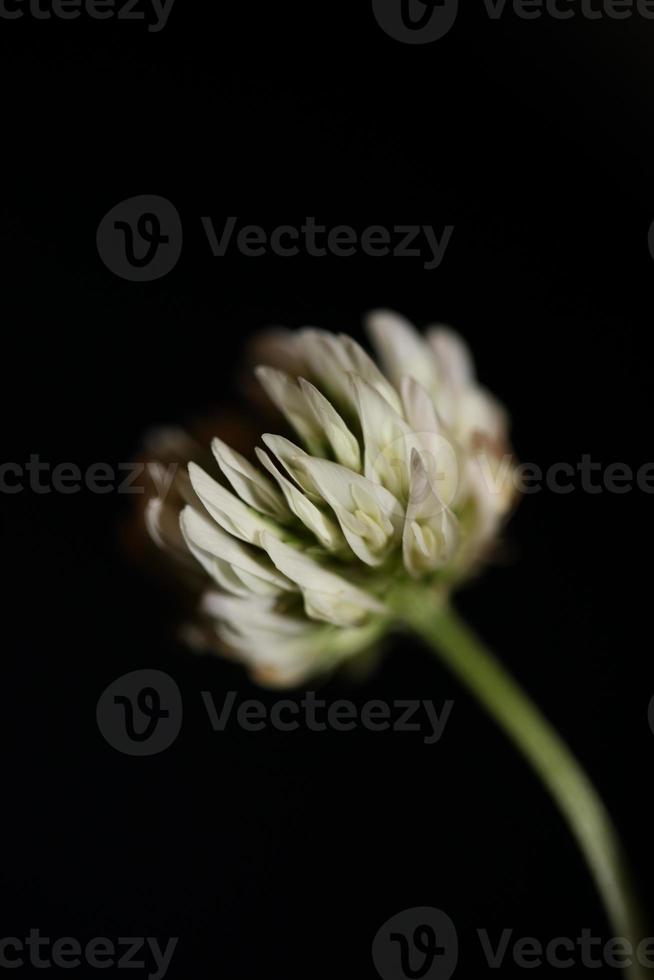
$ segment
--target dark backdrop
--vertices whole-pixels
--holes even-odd
[[[651,461],[651,304],[654,270],[647,239],[654,212],[651,190],[651,21],[523,21],[508,12],[496,23],[470,6],[445,38],[423,46],[402,45],[381,32],[367,4],[211,5],[178,0],[165,30],[153,35],[140,23],[0,21],[3,105],[2,284],[2,459],[24,464],[34,452],[49,463],[120,463],[138,453],[142,432],[159,423],[184,422],[237,396],[239,355],[245,338],[267,323],[311,324],[358,333],[362,312],[374,306],[396,307],[420,324],[440,319],[457,327],[474,347],[481,376],[510,408],[517,455],[542,466],[558,461],[642,464]],[[442,742],[426,747],[419,735],[211,732],[198,692],[264,697],[239,668],[188,653],[175,638],[170,593],[126,556],[123,532],[135,500],[117,493],[38,494],[2,494],[3,635],[3,935],[25,937],[32,927],[51,937],[179,936],[169,977],[375,977],[369,946],[380,924],[403,908],[433,904],[450,914],[460,934],[462,975],[486,975],[474,930],[513,928],[515,938],[612,934],[567,828],[524,763],[445,669],[412,642],[398,639],[375,674],[357,686],[338,676],[321,689],[326,698],[455,700]],[[509,528],[503,563],[461,594],[458,605],[557,724],[600,787],[624,837],[649,913],[653,912],[650,788],[653,741],[646,714],[653,687],[649,617],[652,496],[635,489],[626,494],[542,493],[524,498]],[[330,225],[454,224],[455,231],[441,267],[426,272],[418,259],[211,256],[199,219],[202,214],[263,225],[298,224],[309,214]],[[95,723],[96,700],[111,680],[140,667],[156,667],[175,677],[184,697],[184,727],[173,747],[149,759],[128,758],[106,744]],[[169,276],[142,284],[121,280],[101,263],[95,244],[97,223],[119,201],[138,194],[160,194],[175,204],[185,225],[182,257]]]

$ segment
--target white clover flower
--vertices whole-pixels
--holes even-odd
[[[424,337],[398,315],[377,311],[366,322],[382,368],[351,338],[313,329],[269,332],[257,344],[264,363],[256,372],[265,391],[291,428],[289,435],[265,434],[255,452],[259,467],[217,437],[212,444],[219,480],[193,461],[175,477],[167,493],[149,501],[145,520],[154,541],[171,555],[192,596],[197,594],[198,571],[203,594],[197,622],[185,630],[186,639],[195,647],[230,652],[248,665],[259,682],[281,686],[301,683],[374,646],[394,624],[411,629],[452,669],[525,755],[550,792],[579,843],[615,933],[636,949],[645,941],[640,912],[614,826],[587,776],[543,715],[447,601],[451,590],[480,566],[495,541],[514,498],[515,474],[507,439],[507,415],[477,382],[469,353],[460,337],[445,327],[429,328]],[[193,459],[191,444],[167,433],[161,459],[174,454]],[[629,959],[625,975],[631,980],[645,980],[640,963]]]
[[[507,415],[476,380],[471,358],[462,339],[449,329],[434,326],[422,337],[407,321],[390,312],[375,312],[366,321],[381,367],[350,337],[313,329],[268,332],[258,345],[268,363],[255,369],[260,383],[290,427],[292,437],[266,433],[255,451],[259,467],[216,437],[211,447],[223,479],[221,483],[192,461],[175,497],[189,501],[180,514],[181,540],[174,530],[176,515],[164,501],[153,502],[147,512],[151,533],[159,544],[169,543],[178,555],[181,541],[206,573],[207,587],[200,610],[213,621],[218,640],[248,665],[261,682],[280,685],[296,684],[367,648],[386,631],[393,618],[387,599],[399,583],[413,580],[419,586],[446,594],[481,563],[495,539],[512,502],[513,471],[507,446]]]

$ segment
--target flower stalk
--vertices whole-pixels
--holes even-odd
[[[634,950],[630,966],[625,968],[625,976],[632,980],[643,980],[645,972],[636,959],[635,953],[644,933],[637,901],[624,854],[611,818],[589,779],[572,753],[540,711],[473,631],[460,618],[449,603],[422,590],[402,589],[395,594],[393,606],[400,621],[418,634],[476,697],[531,765],[549,791],[577,841],[596,885],[615,936],[628,940]]]

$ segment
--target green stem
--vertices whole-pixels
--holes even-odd
[[[633,889],[630,883],[625,860],[612,822],[602,802],[582,768],[565,744],[539,710],[479,639],[448,605],[425,600],[425,594],[415,589],[399,593],[393,606],[401,620],[416,631],[470,689],[530,763],[546,785],[564,816],[582,851],[602,899],[615,937],[627,939],[633,946],[632,966],[625,968],[625,975],[632,980],[641,980],[646,974],[636,961],[636,948],[644,935]]]

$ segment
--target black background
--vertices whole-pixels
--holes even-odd
[[[0,21],[3,105],[2,282],[2,455],[5,460],[119,464],[137,453],[143,431],[162,422],[182,423],[237,396],[239,352],[246,336],[269,323],[313,324],[358,334],[362,314],[371,307],[395,307],[419,323],[449,321],[468,338],[482,378],[510,408],[517,455],[541,466],[582,457],[637,466],[652,460],[651,307],[654,267],[646,239],[654,214],[651,187],[652,21],[487,19],[480,4],[467,6],[448,36],[426,47],[398,44],[380,30],[367,3],[223,5],[178,0],[164,31],[152,35],[142,23]],[[590,879],[564,824],[523,761],[440,664],[409,640],[396,641],[378,672],[357,687],[337,676],[321,690],[327,699],[453,698],[455,706],[441,743],[425,747],[420,735],[211,732],[199,691],[272,699],[234,666],[189,654],[174,637],[169,596],[125,556],[121,531],[134,500],[118,495],[35,493],[0,496],[4,582],[2,717],[8,728],[3,744],[2,935],[24,937],[32,927],[51,937],[179,936],[169,977],[374,977],[369,947],[380,924],[403,908],[431,904],[448,912],[459,931],[461,975],[486,975],[474,930],[511,928],[519,936],[611,935]],[[599,785],[621,831],[652,920],[650,775],[654,741],[646,710],[653,691],[649,619],[652,497],[634,489],[627,494],[542,493],[524,498],[509,528],[505,561],[459,596],[459,607],[545,709]],[[329,225],[453,224],[456,228],[441,268],[427,273],[416,258],[211,257],[199,216],[263,225],[300,224],[308,214]],[[183,732],[172,748],[147,760],[123,757],[104,741],[94,722],[97,698],[114,678],[139,667],[158,667],[177,679],[186,705]],[[180,210],[186,238],[180,263],[166,278],[143,285],[120,280],[100,262],[94,241],[98,222],[114,204],[135,194],[162,194]]]

